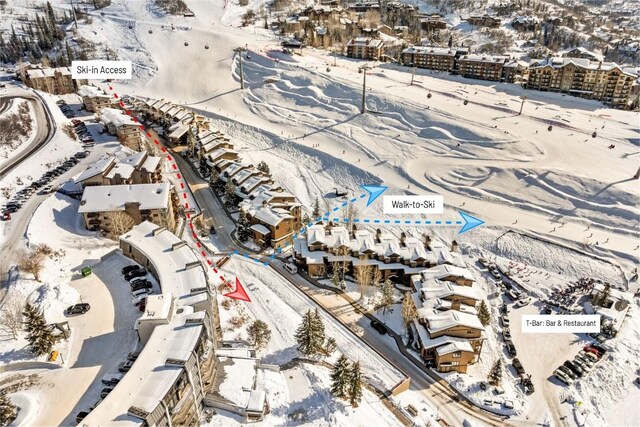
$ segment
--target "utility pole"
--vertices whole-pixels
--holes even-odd
[[[74,21],[76,30],[78,29],[78,26],[76,16],[75,10],[73,2],[73,0],[70,0],[72,11]]]
[[[248,50],[247,49],[246,47],[238,47],[234,49],[234,52],[238,54],[239,60],[239,71],[240,77],[241,89],[243,90],[245,89],[243,73],[242,57],[242,53]]]
[[[366,79],[367,71],[372,68],[372,67],[366,64],[358,68],[363,74],[363,88],[362,97],[361,114],[367,113],[366,112]]]
[[[337,53],[335,49],[333,50],[334,56],[334,67],[338,66],[337,65]]]
[[[411,81],[410,85],[413,85],[416,71],[416,67],[414,64],[412,71]]]
[[[526,94],[525,96],[524,94],[521,98],[522,100],[520,109],[518,115],[521,115],[523,109],[524,103],[527,98]]]

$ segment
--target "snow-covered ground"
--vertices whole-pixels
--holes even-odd
[[[11,158],[18,155],[32,142],[37,130],[37,123],[31,106],[27,100],[21,99],[17,99],[16,101],[10,100],[9,107],[4,112],[0,114],[0,120],[4,119],[8,120],[16,118],[21,108],[27,108],[27,113],[30,118],[31,128],[27,135],[11,135],[11,139],[6,144],[0,145],[0,167]]]

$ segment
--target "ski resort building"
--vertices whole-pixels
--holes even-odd
[[[636,71],[632,69],[624,69],[612,62],[593,62],[588,59],[555,57],[542,60],[533,61],[530,66],[528,79],[524,87],[535,90],[561,92],[576,96],[600,101],[614,108],[628,109],[632,103],[632,87],[638,78]]]
[[[28,64],[17,70],[17,76],[29,87],[38,90],[53,94],[64,94],[75,93],[78,86],[87,84],[87,80],[73,80],[70,67],[62,67],[54,68],[44,67],[39,64],[34,65]]]
[[[439,265],[411,277],[411,286],[414,291],[410,296],[416,308],[417,317],[411,325],[410,330],[414,347],[418,349],[425,362],[441,372],[455,371],[466,374],[468,365],[475,363],[479,359],[485,337],[484,328],[477,316],[476,307],[481,298],[474,288],[473,283],[465,285],[458,285],[448,281],[459,274],[444,276],[441,267],[452,267],[448,265]]]
[[[121,144],[135,151],[142,151],[143,147],[143,135],[140,129],[140,124],[132,117],[121,110],[112,108],[104,108],[99,112],[98,117],[99,121],[103,124],[108,132],[112,135],[116,135]]]
[[[147,297],[145,312],[136,323],[135,328],[139,335],[142,349],[130,369],[103,400],[93,409],[81,423],[87,426],[116,425],[162,426],[181,425],[196,425],[200,423],[207,397],[213,388],[218,364],[214,353],[221,335],[216,300],[210,292],[206,271],[194,252],[184,242],[164,228],[145,221],[120,237],[120,249],[124,254],[146,267],[160,284],[162,294]]]
[[[447,48],[442,48],[426,46],[410,46],[402,51],[401,58],[403,64],[423,68],[434,70],[450,72],[454,69],[456,56],[456,50]]]
[[[466,78],[495,81],[500,81],[503,76],[503,69],[504,65],[509,58],[505,56],[499,56],[481,55],[469,54],[460,57],[458,60],[458,74]]]
[[[376,39],[369,37],[357,37],[350,40],[347,44],[347,57],[351,58],[371,60],[379,60],[382,55],[384,44],[383,40]]]
[[[94,86],[82,85],[77,92],[82,99],[84,107],[87,111],[98,113],[105,108],[111,108],[113,104],[113,98]]]
[[[155,183],[151,184],[117,185],[90,186],[85,188],[82,197],[78,211],[83,217],[87,230],[101,230],[107,235],[113,237],[124,232],[133,225],[148,221],[171,230],[176,229],[178,197],[171,190],[169,183]]]
[[[125,157],[121,158],[115,155],[102,159],[93,164],[75,178],[75,182],[84,188],[86,187],[102,185],[121,185],[162,183],[162,172],[163,158],[149,155],[146,151],[141,151]]]
[[[374,274],[379,270],[384,280],[388,279],[408,283],[411,276],[431,267],[433,277],[443,281],[449,281],[468,286],[473,283],[474,278],[466,268],[463,259],[456,253],[451,251],[439,241],[424,242],[414,237],[407,237],[400,239],[389,233],[380,232],[373,234],[367,230],[356,230],[352,232],[342,226],[331,227],[321,224],[309,226],[306,234],[294,240],[294,257],[296,265],[313,277],[322,276],[338,268],[351,273],[361,267],[372,266]]]
[[[502,23],[501,19],[492,16],[486,15],[480,16],[471,16],[465,19],[470,25],[478,27],[496,28],[500,27],[501,23]]]

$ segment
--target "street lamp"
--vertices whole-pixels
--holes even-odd
[[[362,97],[361,114],[367,113],[366,112],[366,79],[367,71],[373,68],[367,64],[364,65],[358,68],[359,72],[363,72],[363,88]]]
[[[243,73],[242,57],[242,53],[247,51],[248,49],[245,47],[238,47],[234,49],[234,52],[238,54],[239,60],[239,71],[240,77],[241,89],[243,90],[245,89]]]

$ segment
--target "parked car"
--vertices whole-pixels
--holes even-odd
[[[79,314],[83,314],[89,311],[91,306],[87,303],[80,303],[68,307],[65,311],[67,315]]]
[[[146,307],[146,301],[147,295],[140,295],[142,296],[134,297],[133,301],[133,305],[136,306],[141,306],[143,303]]]
[[[566,361],[562,364],[574,372],[579,378],[583,376],[584,372],[580,367],[568,360]]]
[[[516,301],[518,300],[520,295],[516,290],[512,289],[507,294],[512,301]]]
[[[535,392],[535,388],[530,378],[523,378],[522,383],[525,394],[529,395],[534,393]]]
[[[516,307],[523,307],[527,305],[531,302],[531,299],[529,298],[526,298],[518,300],[515,304]]]
[[[503,338],[506,340],[504,341],[511,339],[510,328],[506,327],[502,330]]]
[[[542,314],[548,315],[552,314],[552,310],[551,307],[547,306],[546,305],[542,312]]]
[[[118,370],[121,372],[128,372],[131,368],[134,362],[129,360],[127,360],[119,365]]]
[[[130,352],[127,356],[127,360],[134,361],[138,358],[141,352],[142,351],[137,351],[133,352]]]
[[[489,263],[485,258],[481,257],[477,259],[479,260],[478,261],[483,267],[487,268],[489,264]]]
[[[505,340],[505,344],[508,352],[512,357],[515,357],[517,354],[516,348],[514,344],[511,340]]]
[[[570,369],[567,367],[563,365],[557,368],[559,370],[565,374],[565,375],[573,380],[575,380],[578,378],[576,374]]]
[[[489,268],[489,271],[492,276],[496,279],[502,279],[502,277],[498,269],[496,268],[492,268],[494,269]]]
[[[575,357],[572,361],[572,363],[581,369],[584,373],[588,373],[592,368],[592,365],[587,364],[577,357]]]
[[[591,368],[595,365],[595,361],[594,361],[588,357],[584,354],[579,354],[577,355],[576,355],[575,359],[579,361],[584,365],[589,366],[587,367]]]
[[[146,276],[147,272],[146,268],[142,267],[138,269],[134,270],[127,273],[124,278],[128,281],[132,279],[132,278]]]
[[[582,350],[579,353],[579,355],[585,358],[587,358],[593,362],[597,362],[599,359],[597,355],[591,352],[590,352]]]
[[[554,376],[559,380],[567,385],[571,385],[573,383],[573,379],[569,377],[566,373],[559,369],[556,369],[555,373],[554,371]]]
[[[513,359],[512,363],[517,375],[520,375],[525,373],[523,366],[517,357]]]
[[[127,274],[132,271],[136,270],[140,268],[140,266],[136,264],[131,264],[126,266],[121,269],[121,273],[124,275]]]
[[[132,293],[133,297],[146,296],[150,295],[151,294],[150,290],[149,290],[145,288],[141,288],[143,289],[132,290]]]
[[[85,411],[82,411],[78,413],[76,417],[76,421],[77,423],[81,423],[84,419],[87,415],[88,417],[89,412]]]
[[[370,323],[371,326],[377,331],[381,334],[385,334],[387,333],[387,329],[386,328],[380,321],[376,320],[372,320]]]
[[[140,281],[135,283],[131,285],[131,290],[133,291],[137,291],[143,289],[152,289],[153,286],[151,282],[144,280],[145,281]]]
[[[502,315],[500,318],[502,321],[503,326],[509,326],[510,322],[510,321],[507,315]]]
[[[288,271],[288,272],[292,274],[296,274],[298,271],[297,267],[293,264],[291,263],[289,263],[284,265],[284,269]]]
[[[113,389],[113,387],[106,387],[102,389],[100,395],[101,398],[105,398]]]

